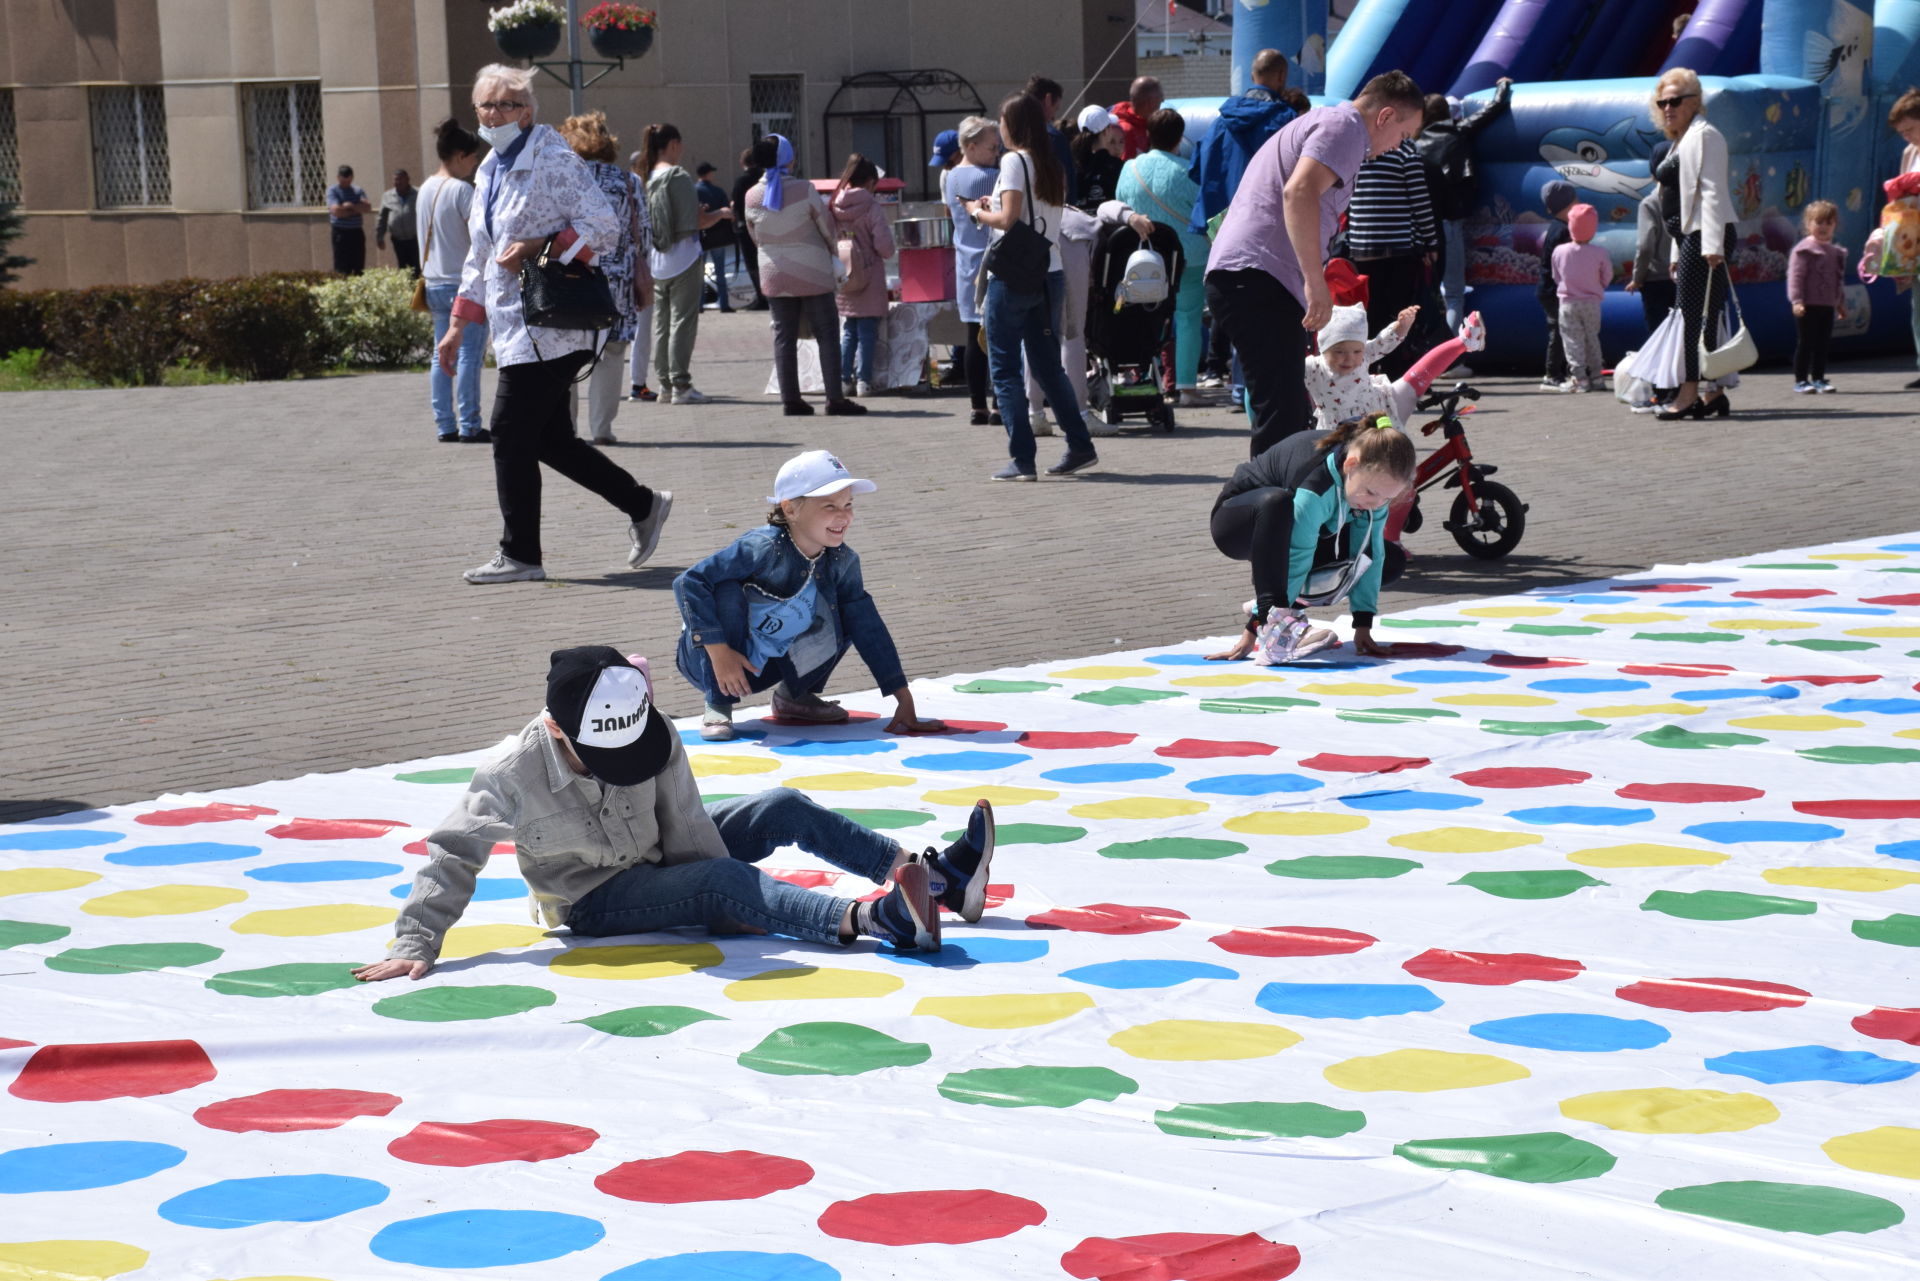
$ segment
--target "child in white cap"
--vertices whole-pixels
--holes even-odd
[[[1366,308],[1357,305],[1333,307],[1329,321],[1318,334],[1319,355],[1306,358],[1305,383],[1316,407],[1316,429],[1325,430],[1371,415],[1386,414],[1402,429],[1418,401],[1443,371],[1458,363],[1463,353],[1483,349],[1486,331],[1478,312],[1470,313],[1457,336],[1430,350],[1398,381],[1367,371],[1374,362],[1396,349],[1410,329],[1419,309],[1416,305],[1402,310],[1393,324],[1381,330],[1370,342],[1366,337]]]
[[[919,718],[892,637],[864,585],[858,555],[843,543],[853,519],[855,495],[874,492],[872,481],[855,478],[836,456],[818,449],[789,459],[778,472],[766,523],[684,571],[673,583],[684,624],[675,659],[680,672],[704,694],[702,737],[711,742],[735,738],[731,709],[740,698],[771,688],[774,719],[814,724],[840,724],[850,719],[844,708],[819,696],[832,672],[849,647],[857,649],[882,691],[896,699],[896,714],[886,728],[894,733],[934,733],[946,729],[940,721]]]

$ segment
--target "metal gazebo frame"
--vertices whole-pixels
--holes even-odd
[[[871,157],[891,176],[904,180],[908,199],[938,199],[938,187],[926,162],[931,153],[933,137],[944,128],[953,127],[962,115],[986,115],[986,108],[974,86],[963,75],[944,68],[865,72],[843,78],[822,115],[823,138],[830,171],[822,171],[821,177],[835,176],[845,155],[850,151],[853,121],[884,121],[887,155]],[[911,118],[917,122],[918,151],[912,151],[895,122]],[[928,130],[928,115],[952,116],[952,123]],[[843,137],[837,140],[833,129],[836,120],[849,122]],[[947,99],[929,107],[926,98]]]

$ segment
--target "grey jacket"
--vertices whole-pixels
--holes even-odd
[[[1637,218],[1637,244],[1630,277],[1635,284],[1643,285],[1650,281],[1670,281],[1673,245],[1663,218],[1660,192],[1657,185],[1640,203]]]
[[[502,756],[478,768],[463,799],[427,838],[428,857],[396,922],[392,958],[435,961],[447,931],[463,913],[496,842],[512,841],[528,891],[532,919],[552,929],[563,925],[572,906],[622,870],[642,863],[673,864],[727,856],[726,848],[704,808],[683,748],[676,737],[667,764],[655,778],[630,786],[611,786],[573,772],[539,717],[534,718]]]

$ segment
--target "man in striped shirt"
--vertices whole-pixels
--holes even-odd
[[[1348,249],[1360,272],[1368,276],[1368,330],[1373,333],[1395,322],[1401,311],[1422,301],[1430,269],[1436,261],[1441,240],[1424,168],[1412,143],[1407,141],[1362,165],[1355,178],[1347,216]],[[1422,343],[1409,340],[1383,358],[1379,368],[1390,379],[1400,378],[1425,349]]]

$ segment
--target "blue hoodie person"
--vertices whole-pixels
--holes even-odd
[[[1256,151],[1296,116],[1294,110],[1263,87],[1255,86],[1242,95],[1224,100],[1205,140],[1197,147],[1188,173],[1200,189],[1189,226],[1191,233],[1207,234],[1209,221],[1226,209]]]

